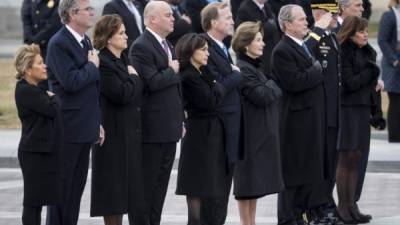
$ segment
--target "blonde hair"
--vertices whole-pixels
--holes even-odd
[[[26,71],[32,67],[35,57],[35,56],[40,55],[40,50],[39,46],[35,44],[30,44],[32,45],[24,45],[20,47],[17,51],[15,55],[14,62],[14,66],[17,72],[16,75],[16,79],[20,80],[21,79],[25,77]]]
[[[263,36],[263,29],[260,21],[256,22],[245,22],[241,23],[237,29],[232,39],[232,46],[233,50],[237,53],[246,53],[246,47],[250,45],[256,36],[259,31]]]

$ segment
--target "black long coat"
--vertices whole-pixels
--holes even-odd
[[[281,165],[279,131],[279,104],[282,96],[282,92],[273,79],[264,75],[258,61],[243,55],[239,55],[238,65],[245,80],[241,86],[242,101],[244,128],[244,137],[245,159],[236,163],[234,177],[234,195],[240,197],[258,196],[280,192],[284,188]]]
[[[237,13],[235,25],[238,26],[243,22],[250,21],[256,22],[257,21],[261,21],[263,27],[264,35],[263,39],[265,46],[261,58],[262,62],[262,66],[264,73],[271,74],[271,57],[272,51],[275,46],[279,41],[281,37],[281,34],[277,22],[276,17],[271,8],[268,2],[264,4],[264,12],[257,6],[253,0],[247,0],[242,2]]]
[[[20,142],[18,148],[18,158],[22,171],[24,183],[24,197],[23,204],[29,206],[39,206],[60,204],[62,197],[62,177],[61,173],[62,165],[62,144],[63,131],[60,116],[60,101],[57,96],[49,97],[45,91],[36,86],[31,85],[23,79],[16,84],[15,98],[19,117],[22,124],[22,132]]]
[[[371,109],[378,104],[374,101],[377,95],[375,88],[380,71],[376,64],[376,52],[369,44],[361,48],[359,48],[356,44],[349,40],[341,44],[342,70],[342,87],[340,95],[341,99],[341,112],[339,130],[339,148],[344,149],[359,149],[363,150],[369,148],[370,138],[370,125]]]
[[[323,168],[323,158],[325,122],[325,100],[323,82],[324,78],[321,73],[311,73],[310,68],[312,65],[312,61],[301,46],[289,37],[285,35],[275,48],[272,57],[272,67],[274,75],[277,77],[279,84],[283,91],[282,109],[281,116],[281,145],[282,167],[286,186],[299,185],[317,181],[323,178],[324,173]]]
[[[91,214],[93,216],[121,214],[126,213],[130,210],[140,209],[143,205],[143,196],[141,136],[141,107],[142,85],[140,77],[136,75],[129,74],[127,69],[128,61],[127,57],[123,54],[120,60],[112,54],[107,48],[101,51],[99,56],[100,62],[99,70],[101,75],[100,86],[101,96],[100,100],[102,116],[102,124],[104,128],[106,137],[103,145],[94,147],[92,161],[92,181]]]
[[[176,194],[208,198],[225,196],[225,192],[230,186],[231,177],[228,172],[228,163],[225,151],[225,140],[224,135],[225,131],[224,120],[221,113],[217,109],[226,93],[226,88],[220,83],[215,81],[215,76],[211,74],[208,70],[204,68],[202,73],[198,72],[194,67],[190,66],[181,72],[182,80],[183,94],[185,102],[185,109],[188,115],[185,124],[187,132],[182,141],[181,153],[179,163]]]

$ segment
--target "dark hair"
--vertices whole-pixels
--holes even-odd
[[[212,25],[212,20],[214,20],[218,19],[219,15],[219,13],[218,11],[223,9],[227,7],[229,7],[228,4],[220,2],[216,2],[214,3],[209,4],[204,8],[202,9],[201,14],[201,24],[204,31],[208,31],[211,29]]]
[[[367,19],[355,16],[348,16],[343,22],[343,23],[340,30],[337,35],[337,38],[340,44],[341,44],[348,40],[356,34],[356,32],[362,31],[368,28],[368,21]]]
[[[248,21],[250,22],[244,22],[240,24],[235,33],[232,39],[232,46],[233,50],[237,53],[246,53],[246,47],[250,45],[255,38],[258,32],[260,32],[263,36],[263,29],[261,23],[262,22],[252,22]]]
[[[96,23],[93,34],[93,45],[97,50],[101,50],[105,48],[107,45],[108,40],[115,34],[117,33],[123,23],[123,22],[120,16],[116,14],[112,14],[110,15],[106,15],[102,16],[100,20]]]
[[[188,33],[181,37],[178,41],[175,48],[176,55],[182,69],[190,65],[190,59],[193,55],[195,51],[205,46],[207,42],[206,39],[199,34],[193,33]]]

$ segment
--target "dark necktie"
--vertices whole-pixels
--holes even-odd
[[[85,38],[81,40],[81,44],[83,45],[83,49],[86,54],[86,56],[91,49],[89,44],[87,40]]]
[[[304,50],[309,57],[312,58],[312,55],[309,50],[307,46],[303,43],[302,45],[301,45]]]

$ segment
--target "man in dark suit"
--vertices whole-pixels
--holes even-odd
[[[232,177],[233,166],[235,161],[239,160],[242,154],[240,145],[241,117],[241,106],[238,87],[242,79],[239,68],[234,66],[230,55],[226,46],[223,41],[226,37],[233,34],[234,23],[230,9],[226,3],[216,2],[206,6],[201,13],[202,28],[207,32],[203,35],[207,39],[209,49],[208,66],[211,72],[216,75],[216,79],[226,88],[227,93],[219,106],[216,110],[221,113],[225,123],[225,147],[226,157],[230,165],[226,172]],[[231,179],[223,198],[217,199],[202,199],[201,214],[202,223],[206,225],[221,225],[225,223],[231,183]]]
[[[112,0],[104,5],[103,11],[102,15],[111,14],[116,14],[120,15],[122,19],[126,29],[126,33],[128,37],[128,46],[130,46],[133,42],[143,31],[143,5],[139,1],[135,0]]]
[[[160,225],[162,210],[168,186],[170,174],[175,157],[176,148],[176,144],[182,135],[183,109],[181,97],[180,78],[178,74],[179,68],[179,64],[175,58],[174,52],[172,48],[166,40],[167,35],[173,31],[174,27],[174,21],[172,9],[165,1],[150,1],[145,8],[144,13],[144,21],[146,28],[142,35],[139,36],[130,48],[129,53],[130,61],[144,81],[144,104],[142,108],[142,135],[144,183],[146,206],[145,210],[148,215],[150,225]]]
[[[173,12],[174,20],[175,18],[174,25],[174,31],[167,36],[167,40],[172,43],[173,47],[177,42],[184,34],[191,32],[192,28],[191,24],[192,24],[190,17],[187,16],[180,5],[181,1],[179,0],[164,0],[168,3],[169,3]]]
[[[81,199],[86,182],[89,162],[89,156],[91,145],[97,141],[103,142],[104,138],[104,132],[100,125],[99,91],[98,82],[100,77],[98,70],[99,60],[96,53],[92,50],[89,38],[84,34],[93,24],[92,20],[94,15],[94,11],[90,4],[90,0],[63,0],[59,6],[59,13],[64,26],[51,38],[48,46],[47,59],[49,85],[56,95],[60,97],[62,104],[61,108],[64,130],[63,186],[63,200],[61,205],[49,207],[47,221],[47,225],[76,225],[78,220]]]
[[[46,54],[48,41],[62,26],[58,12],[59,0],[43,1],[38,1],[24,0],[22,6],[21,10],[21,14],[23,25],[23,39],[25,44],[30,44],[34,43],[40,45],[41,55],[45,60]]]
[[[306,223],[302,220],[302,215],[306,209],[304,199],[300,199],[303,195],[306,185],[322,180],[324,176],[323,162],[325,111],[324,104],[325,104],[323,83],[322,66],[314,57],[304,43],[303,39],[307,34],[308,30],[307,26],[306,15],[301,7],[297,5],[289,4],[281,8],[279,15],[279,22],[285,34],[275,48],[272,55],[272,68],[273,74],[278,78],[278,83],[283,91],[281,119],[281,145],[282,167],[286,190],[278,194],[278,225],[286,224],[295,225]]]
[[[270,5],[267,0],[244,0],[238,10],[235,24],[238,26],[243,22],[250,21],[261,21],[263,26],[264,34],[263,38],[265,45],[261,58],[262,66],[264,73],[270,74],[271,70],[270,67],[272,50],[279,41],[281,37],[279,26],[278,26],[275,14],[273,13]]]

